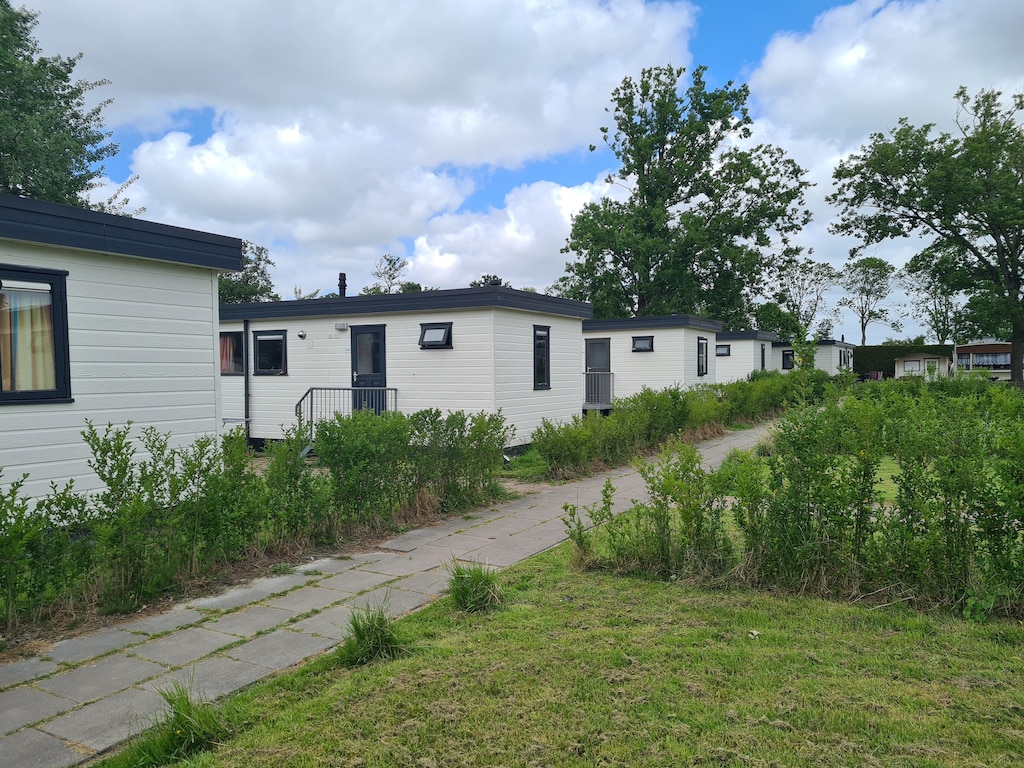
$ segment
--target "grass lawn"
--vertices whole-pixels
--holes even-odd
[[[460,614],[445,599],[398,622],[399,632],[415,646],[407,657],[354,669],[338,668],[329,654],[294,672],[257,685],[219,705],[234,734],[214,750],[181,764],[193,766],[407,766],[431,768],[446,766],[987,766],[1024,765],[1024,626],[996,619],[979,626],[947,614],[923,615],[898,606],[849,605],[802,597],[777,597],[745,590],[713,591],[573,570],[570,547],[563,546],[502,572],[503,607],[484,614]]]

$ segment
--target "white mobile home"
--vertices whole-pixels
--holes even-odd
[[[838,374],[841,370],[852,369],[855,346],[842,340],[826,339],[821,339],[816,342],[815,359],[815,368],[824,371],[831,376]],[[789,371],[796,367],[795,350],[789,342],[779,341],[773,343],[773,360],[772,367],[776,370]]]
[[[471,413],[500,411],[515,430],[514,445],[528,443],[542,418],[565,420],[579,412],[583,392],[580,372],[581,320],[591,315],[589,304],[491,285],[475,288],[221,306],[221,385],[227,420],[245,423],[251,441],[278,439],[301,417],[310,422],[364,408],[410,413],[427,408]]]
[[[716,373],[717,383],[723,384],[747,379],[752,372],[777,369],[772,367],[773,359],[772,351],[774,343],[778,341],[778,336],[773,332],[754,330],[719,332],[715,340],[714,354],[716,365]]]
[[[221,421],[218,387],[218,273],[242,268],[242,240],[55,204],[0,194],[0,464],[4,485],[29,473],[24,492],[32,499],[46,494],[52,481],[60,485],[74,478],[77,490],[97,489],[99,482],[87,464],[91,454],[81,435],[88,419],[101,429],[110,423],[120,427],[130,420],[139,428],[150,426],[170,435],[172,445],[186,445],[201,435],[218,433]]]
[[[929,380],[952,375],[952,360],[948,357],[942,355],[922,351],[894,358],[894,378],[901,378],[907,376],[922,376]]]
[[[656,390],[677,386],[684,388],[703,383],[716,383],[716,363],[713,351],[716,336],[722,329],[722,322],[689,315],[666,316],[583,321],[585,375],[586,379],[584,410],[605,410],[611,407],[612,398],[631,396],[645,387]]]

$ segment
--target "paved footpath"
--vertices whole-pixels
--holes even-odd
[[[454,559],[505,568],[564,541],[563,503],[586,505],[599,501],[605,478],[611,478],[616,488],[616,507],[621,510],[646,495],[642,479],[630,468],[620,468],[572,483],[546,487],[521,498],[400,535],[380,544],[376,550],[348,557],[322,559],[299,566],[292,574],[259,579],[221,594],[180,603],[164,613],[58,642],[38,656],[0,665],[0,768],[59,768],[84,764],[144,729],[166,710],[159,692],[179,680],[204,700],[216,699],[334,647],[344,638],[352,609],[386,602],[395,616],[423,607],[442,594],[447,584],[447,567]],[[766,433],[766,426],[732,433],[699,445],[705,467],[717,466],[732,448],[750,448]]]

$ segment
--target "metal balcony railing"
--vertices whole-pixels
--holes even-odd
[[[358,410],[368,410],[378,413],[397,410],[397,389],[385,387],[311,387],[295,406],[296,417],[308,425],[310,441],[315,439],[315,427],[318,422],[331,419],[338,415],[347,416]]]
[[[584,401],[583,406],[584,410],[599,409],[611,409],[614,396],[614,374],[610,372],[584,372]]]

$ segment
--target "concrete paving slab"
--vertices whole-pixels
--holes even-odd
[[[225,651],[224,655],[238,660],[260,665],[271,670],[280,670],[294,665],[335,645],[335,640],[328,638],[323,638],[285,629],[279,629],[251,640],[244,644]]]
[[[262,666],[221,656],[215,656],[184,667],[141,684],[139,688],[156,692],[172,689],[176,682],[186,687],[198,700],[211,701],[236,691],[270,674],[270,670]]]
[[[131,644],[140,642],[144,638],[118,627],[104,629],[94,633],[56,642],[46,655],[58,662],[75,663],[100,656],[111,651],[119,650]]]
[[[290,625],[289,628],[308,634],[317,635],[337,641],[341,641],[349,635],[350,620],[352,615],[352,610],[347,604],[327,609],[313,616]]]
[[[422,572],[401,578],[391,583],[394,588],[423,594],[428,596],[437,597],[442,596],[447,589],[449,574],[447,567],[433,570]]]
[[[35,689],[29,686],[20,686],[0,693],[0,734],[7,734],[29,724],[48,719],[61,712],[67,711],[79,705],[74,701]]]
[[[370,589],[390,580],[395,577],[389,575],[363,569],[375,567],[378,563],[370,563],[362,567],[321,580],[317,583],[321,587],[339,591],[351,595]]]
[[[35,685],[40,688],[80,703],[88,702],[127,688],[141,681],[166,671],[163,666],[121,654],[115,654],[39,681]]]
[[[299,573],[281,576],[258,579],[244,586],[238,587],[221,594],[192,601],[188,604],[192,608],[204,610],[230,610],[271,597],[271,596],[305,584],[313,577]]]
[[[421,607],[433,601],[433,598],[417,592],[408,592],[404,590],[387,587],[381,587],[358,596],[348,603],[355,610],[368,607],[375,608],[384,604],[390,616],[397,617]]]
[[[447,537],[451,533],[448,529],[440,526],[436,527],[421,528],[412,530],[382,542],[379,546],[383,549],[405,552],[411,552],[423,545],[434,543]]]
[[[262,605],[255,605],[230,614],[216,617],[205,622],[202,626],[216,631],[233,635],[239,637],[252,637],[259,633],[285,623],[296,614],[277,608],[273,608]]]
[[[434,568],[453,561],[455,557],[451,549],[441,542],[436,545],[423,545],[407,555],[389,561],[367,565],[365,569],[393,577],[404,576]]]
[[[0,665],[0,690],[31,680],[44,676],[58,669],[59,665],[56,661],[35,657]]]
[[[236,636],[201,627],[192,627],[142,644],[131,649],[130,654],[171,667],[184,665],[211,654],[217,650],[238,640]]]
[[[118,629],[122,631],[139,633],[149,635],[154,635],[177,629],[196,622],[203,618],[203,614],[198,611],[187,608],[177,610],[120,625]]]
[[[0,768],[67,768],[83,762],[87,758],[87,753],[80,753],[72,750],[62,740],[33,729],[27,729],[3,738],[0,742]]]
[[[98,753],[103,752],[152,726],[167,709],[166,704],[158,694],[152,691],[131,688],[83,707],[75,711],[40,725],[38,729],[55,737],[84,745]]]
[[[496,542],[473,553],[474,557],[480,562],[493,566],[499,566],[504,567],[512,565],[526,558],[550,548],[550,544],[534,539],[526,539],[516,540],[510,538],[500,542]]]
[[[288,611],[293,615],[305,613],[315,610],[321,610],[345,599],[346,595],[336,590],[314,586],[307,586],[266,601],[263,604],[268,607]]]
[[[332,575],[346,571],[359,566],[365,560],[348,557],[331,557],[317,559],[297,567],[297,570],[305,574],[315,571],[321,574]]]

